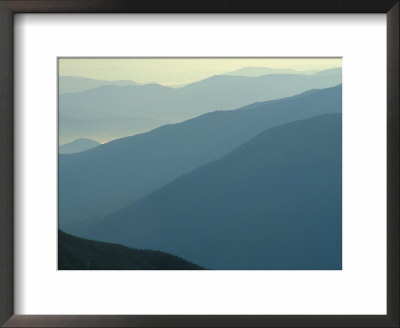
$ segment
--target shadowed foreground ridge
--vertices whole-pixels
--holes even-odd
[[[58,269],[61,270],[152,270],[201,270],[202,268],[183,259],[160,251],[144,250],[135,249],[119,245],[89,240],[76,237],[58,230]]]

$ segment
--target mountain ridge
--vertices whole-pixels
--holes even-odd
[[[214,110],[231,110],[258,101],[263,101],[282,98],[294,95],[313,88],[327,88],[341,83],[341,73],[322,75],[305,75],[295,74],[267,75],[256,77],[217,75],[190,84],[179,88],[172,88],[154,84],[126,86],[122,87],[114,86],[107,86],[71,94],[62,94],[59,98],[60,113],[80,118],[101,117],[125,117],[133,116],[143,116],[154,119],[168,120],[174,122],[186,120]]]
[[[211,269],[341,269],[341,114],[327,114],[288,123],[265,130],[220,159],[192,170],[128,206],[104,218],[80,233],[84,236],[110,242],[117,240],[123,244],[156,249],[172,253]]]
[[[77,153],[85,151],[96,147],[102,144],[92,139],[86,138],[78,138],[73,141],[59,146],[59,154],[66,154]]]
[[[77,154],[59,155],[59,221],[61,225],[72,221],[106,215],[155,190],[197,167],[220,158],[240,145],[246,142],[265,129],[292,121],[311,117],[326,113],[341,112],[341,85],[335,87],[316,91],[300,97],[286,98],[280,101],[274,101],[255,104],[253,107],[245,106],[248,110],[221,111],[205,114],[194,119],[172,125],[166,125],[149,132],[112,141],[90,150]]]
[[[68,93],[72,93],[79,92],[92,89],[104,85],[137,85],[136,81],[126,80],[101,80],[79,76],[75,76],[59,75],[58,88],[60,94]]]
[[[66,233],[59,229],[58,234],[58,269],[61,270],[200,270],[205,269],[183,259],[167,253],[158,251],[133,249],[122,245],[106,243],[80,238]]]

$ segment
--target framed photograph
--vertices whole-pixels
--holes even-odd
[[[234,1],[226,3],[138,1],[0,1],[1,122],[0,323],[5,327],[137,327],[161,326],[194,327],[399,327],[399,224],[399,1]]]

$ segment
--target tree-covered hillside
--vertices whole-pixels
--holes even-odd
[[[76,237],[59,230],[58,235],[58,269],[61,270],[198,270],[202,268],[183,259],[160,251],[144,250],[135,249],[115,244],[93,241]]]

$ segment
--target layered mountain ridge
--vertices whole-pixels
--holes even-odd
[[[210,269],[341,269],[341,171],[342,155],[341,114],[326,114],[277,126],[265,130],[218,160],[203,165],[180,177],[156,191],[134,202],[127,207],[101,219],[79,232],[84,237],[109,242],[118,242],[128,246],[158,250],[174,254]]]
[[[163,126],[150,132],[116,140],[78,154],[59,155],[59,220],[60,226],[73,221],[107,215],[156,190],[180,176],[202,165],[220,158],[264,130],[282,124],[326,113],[341,113],[341,85],[332,88],[311,91],[289,98],[253,104],[237,110],[212,112],[181,123]]]
[[[257,101],[264,101],[288,97],[310,89],[331,87],[341,83],[341,70],[332,71],[328,70],[309,75],[299,74],[269,74],[255,77],[241,76],[216,75],[180,88],[172,88],[154,84],[121,86],[107,85],[81,92],[61,94],[59,98],[60,114],[68,115],[77,118],[86,119],[90,118],[142,117],[150,119],[165,120],[173,122],[183,121],[215,110],[226,110],[238,108]]]

